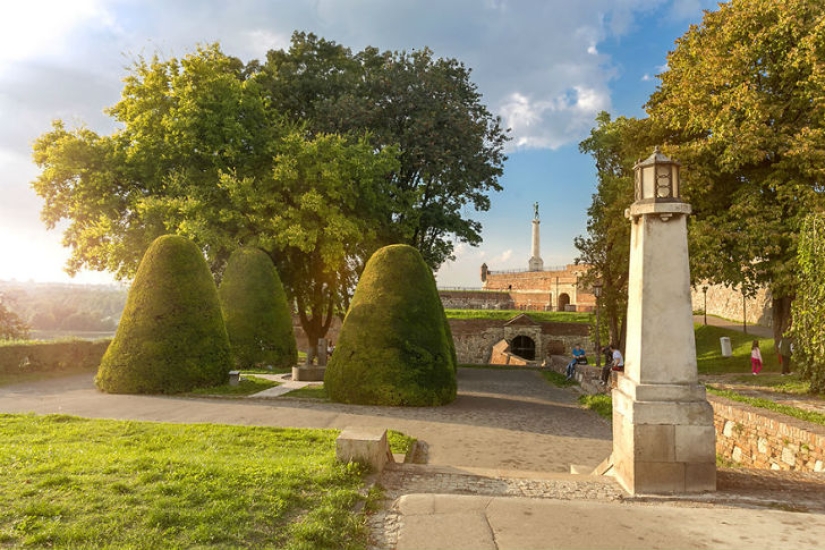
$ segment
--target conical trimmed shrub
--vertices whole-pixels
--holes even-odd
[[[109,393],[177,393],[201,387],[209,387],[225,383],[231,366],[229,342],[221,313],[216,286],[205,260],[197,246],[185,237],[167,235],[155,240],[144,255],[129,293],[117,332],[102,360],[95,381],[98,388]]]
[[[326,369],[324,383],[331,400],[347,403],[396,406],[435,406],[451,402],[456,397],[456,356],[451,334],[432,273],[417,250],[409,245],[392,245],[378,250],[367,263],[342,326],[336,349]]]
[[[219,289],[219,296],[224,320],[229,338],[234,364],[241,369],[269,365],[280,369],[295,366],[297,362],[297,347],[287,298],[279,276],[269,256],[257,248],[245,247],[237,250],[230,256]]]

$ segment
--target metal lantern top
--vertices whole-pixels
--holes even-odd
[[[634,167],[635,177],[635,202],[680,202],[679,177],[680,163],[669,158],[661,152],[657,145],[652,155],[643,161],[639,161]]]
[[[592,287],[593,295],[597,298],[601,297],[602,292],[603,284],[601,280],[597,280],[592,283]]]

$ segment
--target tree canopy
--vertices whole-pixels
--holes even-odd
[[[693,209],[690,228],[693,276],[719,283],[741,285],[746,292],[761,284],[770,286],[774,301],[774,333],[778,337],[789,323],[788,310],[797,286],[797,242],[801,220],[808,211],[822,209],[825,171],[825,5],[820,0],[790,0],[782,2],[739,0],[724,4],[716,11],[706,13],[701,25],[693,25],[668,56],[668,70],[661,75],[661,84],[647,104],[648,114],[670,142],[670,155],[684,163],[683,192]]]
[[[34,143],[34,159],[42,172],[31,185],[45,201],[41,217],[50,228],[68,219],[62,242],[72,250],[66,269],[72,273],[84,268],[113,271],[120,279],[132,277],[145,250],[157,236],[172,233],[189,237],[201,248],[217,278],[233,250],[245,244],[265,250],[275,263],[291,299],[295,299],[311,345],[326,332],[333,312],[343,312],[365,261],[380,246],[401,241],[419,247],[432,269],[451,256],[455,242],[480,243],[480,224],[463,216],[468,205],[479,211],[489,209],[488,192],[498,190],[506,134],[482,103],[465,67],[456,60],[435,59],[429,50],[393,53],[368,48],[359,53],[313,36],[296,33],[289,51],[270,51],[265,61],[244,63],[223,53],[218,45],[204,46],[180,59],[139,58],[126,78],[120,102],[108,110],[119,128],[107,137],[84,127],[70,129],[60,120]]]
[[[576,237],[574,243],[580,254],[577,260],[592,267],[582,284],[592,284],[597,277],[604,286],[600,304],[607,320],[610,340],[620,346],[624,339],[624,323],[626,318],[630,244],[630,223],[623,214],[633,201],[634,193],[634,174],[633,167],[636,161],[650,152],[651,130],[649,120],[620,117],[613,121],[608,113],[600,112],[596,119],[597,127],[592,130],[590,136],[579,144],[580,151],[591,155],[594,159],[597,171],[597,188],[588,211],[587,235]]]

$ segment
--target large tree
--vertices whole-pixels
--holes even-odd
[[[806,212],[822,207],[825,176],[825,5],[819,0],[734,0],[706,13],[701,25],[691,27],[668,57],[668,70],[661,75],[661,84],[648,103],[647,110],[654,123],[661,126],[672,144],[671,155],[684,163],[683,192],[693,208],[690,226],[693,276],[742,287],[745,293],[759,285],[768,285],[773,293],[774,332],[777,339],[790,323],[789,313],[797,282],[797,242],[801,220]]]
[[[600,305],[607,321],[610,340],[621,346],[624,341],[624,332],[626,318],[630,244],[630,222],[623,214],[633,201],[634,193],[634,164],[638,159],[646,156],[652,151],[650,144],[653,140],[649,120],[620,117],[613,121],[608,113],[602,112],[596,117],[597,127],[591,130],[590,136],[579,144],[580,151],[591,155],[594,159],[597,172],[597,188],[588,211],[587,235],[576,237],[574,243],[580,253],[577,260],[592,267],[582,284],[592,284],[598,278],[603,285],[603,293],[600,299]]]
[[[294,33],[289,51],[270,51],[257,79],[268,90],[272,103],[293,120],[307,121],[309,130],[322,133],[367,133],[375,147],[398,146],[400,165],[391,175],[389,192],[394,207],[385,219],[384,244],[400,242],[416,246],[433,270],[452,257],[455,242],[481,243],[481,224],[464,216],[468,206],[477,211],[487,211],[490,205],[489,192],[501,190],[498,180],[505,160],[503,148],[508,138],[498,119],[488,111],[470,77],[470,70],[455,59],[438,58],[427,48],[410,52],[381,52],[372,46],[354,54],[347,47],[304,33]]]
[[[451,255],[455,241],[480,242],[480,224],[463,217],[466,204],[483,211],[489,207],[488,192],[498,189],[506,135],[481,102],[466,68],[455,60],[434,59],[430,50],[408,54],[380,54],[371,47],[354,56],[340,45],[296,33],[289,52],[270,52],[265,63],[241,61],[223,54],[217,45],[203,47],[179,60],[139,59],[127,76],[121,100],[109,111],[121,128],[105,137],[86,128],[68,129],[60,120],[34,144],[34,159],[43,171],[32,186],[45,200],[42,216],[49,228],[68,218],[63,243],[73,251],[66,269],[73,273],[82,268],[112,271],[122,278],[131,278],[144,251],[156,237],[169,232],[188,236],[201,247],[217,277],[232,251],[242,245],[257,246],[271,254],[291,298],[295,299],[311,344],[326,333],[332,313],[343,312],[366,259],[381,245],[404,242],[418,246],[433,269]]]
[[[138,60],[126,82],[121,101],[108,111],[123,127],[110,136],[101,136],[85,128],[69,130],[59,121],[35,143],[34,156],[42,172],[32,186],[46,200],[42,216],[51,228],[66,217],[70,220],[63,242],[73,250],[68,269],[73,272],[81,268],[108,269],[123,279],[133,276],[142,254],[156,237],[170,232],[192,238],[208,257],[213,273],[219,276],[231,252],[243,244],[257,246],[268,252],[284,277],[290,296],[303,307],[299,312],[311,342],[324,335],[333,311],[341,309],[347,290],[354,287],[357,266],[376,248],[375,236],[391,208],[377,206],[389,202],[380,187],[397,166],[393,147],[377,148],[356,137],[309,135],[300,125],[287,122],[281,113],[271,108],[261,87],[247,76],[240,62],[225,55],[214,44],[178,60]]]

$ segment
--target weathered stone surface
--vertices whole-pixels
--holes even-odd
[[[343,430],[336,441],[336,458],[342,462],[359,462],[367,465],[376,471],[381,472],[386,464],[394,461],[387,439],[386,430],[380,430],[365,428],[358,428],[348,427]]]

